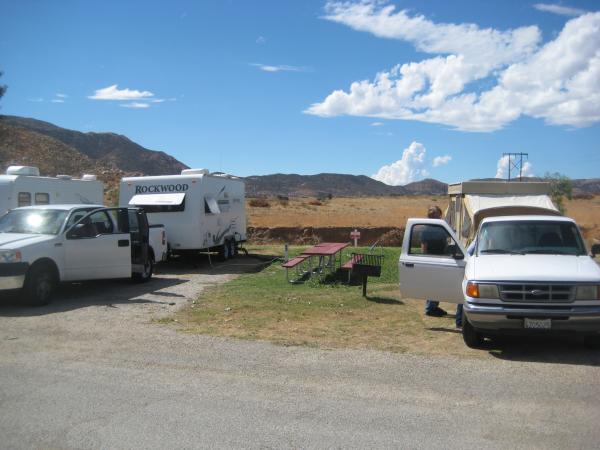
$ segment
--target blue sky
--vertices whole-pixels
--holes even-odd
[[[430,177],[448,182],[503,174],[502,152],[528,152],[527,173],[538,175],[557,171],[574,178],[600,177],[600,16],[598,2],[573,1],[560,3],[509,1],[364,1],[360,2],[215,0],[210,2],[26,1],[3,2],[0,23],[0,81],[10,87],[0,104],[2,113],[36,118],[79,131],[109,131],[122,134],[150,149],[165,151],[188,165],[230,172],[238,175],[330,172],[372,175],[393,185]]]

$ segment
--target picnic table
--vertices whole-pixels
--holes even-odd
[[[342,267],[342,250],[350,245],[348,243],[320,243],[303,251],[300,255],[285,262],[282,267],[286,268],[286,277],[290,282],[288,271],[293,268],[296,272],[296,280],[297,280],[308,274],[309,276],[313,273],[319,273],[321,277],[328,272],[333,273],[337,267]],[[316,264],[313,260],[314,257]]]

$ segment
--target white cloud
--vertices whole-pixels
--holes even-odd
[[[432,167],[437,167],[448,164],[452,159],[453,158],[449,155],[443,155],[445,156],[440,156],[434,157],[432,165],[434,166]]]
[[[36,103],[40,102],[44,102],[44,99],[39,97],[37,98],[28,98],[27,101],[32,102],[36,102]]]
[[[380,181],[389,185],[404,185],[422,177],[426,177],[429,173],[425,168],[425,162],[426,150],[423,145],[414,141],[403,151],[401,159],[389,165],[385,165],[379,169],[377,173],[372,176],[373,179]]]
[[[62,98],[56,98],[51,100],[52,103],[65,103],[65,100]]]
[[[88,97],[89,99],[98,100],[134,100],[147,98],[154,97],[154,93],[147,91],[131,90],[127,88],[123,89],[118,89],[118,85],[116,84],[100,89],[96,90],[94,94]]]
[[[250,65],[257,67],[261,70],[267,72],[280,72],[284,71],[293,72],[305,72],[309,70],[308,68],[304,67],[288,65],[269,65],[254,63]]]
[[[365,80],[353,82],[348,91],[335,90],[322,101],[309,106],[304,113],[325,117],[345,115],[392,119],[413,120],[448,125],[464,131],[491,131],[499,129],[523,115],[543,119],[548,123],[558,125],[585,126],[600,121],[600,31],[600,13],[587,14],[569,21],[554,40],[540,46],[541,34],[537,26],[523,27],[507,31],[480,28],[473,24],[437,24],[421,16],[412,16],[382,1],[366,0],[361,2],[327,3],[325,19],[385,38],[402,40],[412,43],[416,49],[437,56],[417,62],[404,63],[377,74],[373,81]],[[493,83],[492,88],[477,90],[477,85]]]
[[[266,44],[267,40],[265,37],[261,36],[260,36],[256,39],[256,43],[260,45]]]
[[[385,126],[383,122],[374,122],[370,124],[370,126],[377,127]]]
[[[149,108],[150,106],[150,104],[149,103],[139,102],[133,102],[129,103],[121,104],[119,106],[126,108],[140,109]]]
[[[560,15],[569,16],[573,16],[573,17],[581,15],[585,13],[586,11],[582,9],[555,4],[537,3],[532,6],[536,9],[544,12],[548,12]]]
[[[68,95],[61,93],[56,93],[55,96],[59,98],[64,98],[62,99],[68,98]]]
[[[505,155],[500,158],[497,163],[497,170],[495,178],[504,179],[508,179],[509,169],[509,156]],[[521,175],[524,177],[529,177],[534,176],[533,171],[533,167],[531,163],[525,160],[522,165],[522,170]],[[515,160],[513,158],[510,173],[511,179],[515,179],[519,177],[519,173],[514,165]]]

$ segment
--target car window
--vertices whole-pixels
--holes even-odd
[[[113,225],[111,220],[109,216],[106,211],[99,211],[94,213],[90,216],[90,220],[93,225],[96,229],[98,234],[113,234]]]
[[[445,228],[439,225],[425,224],[419,224],[412,227],[411,233],[409,254],[417,255],[430,256],[451,257],[455,255],[459,252],[457,244]]]
[[[76,223],[87,214],[95,208],[84,208],[82,209],[78,209],[72,212],[68,220],[66,225],[66,229],[70,228],[70,227]]]
[[[478,254],[507,253],[538,254],[557,254],[580,255],[586,254],[585,247],[576,226],[571,222],[548,221],[501,221],[483,224],[479,234],[478,243]]]

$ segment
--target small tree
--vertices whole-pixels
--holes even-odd
[[[550,193],[552,200],[562,215],[565,213],[565,207],[562,199],[565,197],[570,200],[572,199],[572,182],[568,177],[557,172],[553,173],[546,173],[544,177],[545,180],[550,183],[551,188]]]

